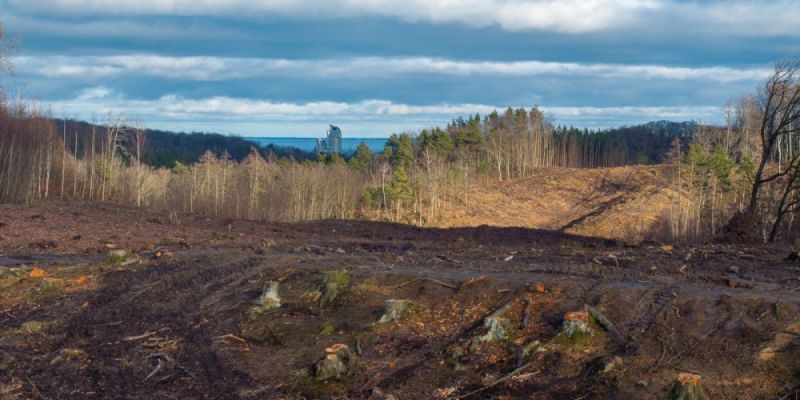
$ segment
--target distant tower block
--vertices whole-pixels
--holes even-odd
[[[335,153],[337,154],[341,153],[342,135],[340,128],[332,125],[330,125],[330,128],[327,132],[327,139],[317,139],[316,146],[316,152],[318,153],[331,154]]]

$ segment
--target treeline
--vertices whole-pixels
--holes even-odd
[[[176,161],[186,165],[198,162],[207,151],[218,157],[240,162],[244,160],[254,147],[263,157],[290,158],[300,161],[316,158],[314,154],[297,149],[271,145],[264,147],[257,146],[252,142],[240,136],[200,132],[189,133],[142,129],[147,141],[142,162],[154,167],[172,168]],[[86,157],[93,151],[93,145],[96,152],[103,144],[96,142],[98,131],[102,131],[111,125],[119,125],[127,122],[120,116],[109,115],[103,124],[67,119],[52,119],[55,127],[67,141],[67,149],[70,153]]]
[[[533,175],[539,166],[600,167],[659,161],[657,157],[643,152],[648,143],[662,143],[671,133],[655,133],[650,125],[598,132],[553,126],[539,109],[510,109],[505,112],[454,120],[443,129],[436,128],[390,136],[383,152],[374,155],[364,143],[348,160],[338,156],[318,157],[313,161],[305,153],[273,148],[260,149],[242,138],[204,133],[180,134],[143,129],[127,122],[120,116],[109,116],[104,125],[70,120],[50,120],[31,107],[21,104],[14,107],[5,106],[8,124],[18,127],[4,133],[10,140],[3,139],[4,151],[12,153],[21,145],[32,152],[5,158],[4,174],[27,184],[1,184],[6,192],[3,201],[28,201],[39,198],[62,198],[110,201],[189,212],[204,212],[227,217],[294,221],[325,218],[382,218],[424,225],[431,223],[449,207],[469,206],[471,188],[487,179],[506,179]]]

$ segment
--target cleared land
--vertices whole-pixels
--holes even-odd
[[[485,388],[469,398],[635,398],[667,398],[679,372],[702,374],[701,386],[709,398],[770,399],[796,395],[800,381],[800,265],[784,259],[786,248],[725,246],[677,247],[654,244],[631,244],[554,232],[511,228],[418,229],[394,224],[334,221],[291,225],[210,219],[202,216],[172,215],[107,205],[46,204],[31,206],[0,206],[0,393],[6,398],[370,398],[376,389],[401,399],[452,398]],[[592,305],[614,324],[619,336],[590,319],[591,335],[572,340],[564,335],[564,315],[583,310]],[[333,344],[346,344],[353,354],[341,379],[316,380],[313,367]],[[387,299],[412,299],[419,308],[398,321],[377,325]],[[347,280],[332,303],[320,306],[321,283],[327,271],[347,271]],[[486,317],[507,304],[511,307],[499,320],[509,323],[506,338],[483,342],[477,339],[487,333]],[[280,281],[281,307],[261,314],[253,311],[267,281]],[[134,255],[107,258],[111,249],[126,249]],[[526,368],[494,385],[522,364]]]
[[[679,194],[675,189],[668,166],[638,167],[592,169],[540,168],[534,177],[494,182],[484,185],[477,185],[472,190],[468,205],[461,203],[442,212],[442,216],[435,224],[440,227],[457,227],[486,225],[508,227],[521,227],[563,231],[569,233],[637,241],[643,238],[658,236],[661,224],[679,200],[685,206],[689,204],[683,193]]]

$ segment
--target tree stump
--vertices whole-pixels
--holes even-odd
[[[671,395],[671,400],[707,400],[700,389],[700,384],[701,376],[699,375],[688,373],[680,373],[677,378],[676,382]]]
[[[326,271],[320,286],[320,307],[332,304],[339,296],[342,290],[346,287],[349,282],[347,271],[341,270],[343,271]]]
[[[398,321],[410,314],[418,310],[418,306],[413,301],[407,300],[399,300],[391,299],[385,301],[384,308],[384,313],[377,322],[380,323],[386,323],[394,321]]]
[[[572,342],[580,342],[593,335],[594,333],[589,323],[589,313],[586,311],[577,311],[573,312],[569,312],[565,314],[561,332],[565,338]]]
[[[260,314],[281,307],[281,299],[279,295],[279,282],[275,281],[271,281],[264,285],[263,291],[258,300],[254,311],[256,314]]]
[[[350,368],[355,361],[355,355],[346,344],[336,344],[325,349],[326,353],[325,357],[314,365],[314,375],[316,380],[323,381],[334,379],[340,379],[348,373]]]

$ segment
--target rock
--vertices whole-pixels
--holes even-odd
[[[671,400],[703,400],[707,399],[702,393],[700,389],[700,384],[701,376],[699,375],[688,373],[680,373],[678,376],[670,397]]]
[[[418,307],[413,301],[407,300],[400,300],[390,299],[385,302],[384,307],[384,313],[379,319],[378,323],[385,323],[400,320],[406,316],[416,311]]]
[[[338,248],[334,251],[338,254],[346,254],[346,251],[345,250],[341,248]]]
[[[607,375],[617,370],[622,367],[623,363],[623,359],[619,356],[615,356],[612,360],[605,365],[602,372],[602,375]]]
[[[739,275],[740,271],[739,267],[735,266],[730,266],[727,270],[728,273]]]
[[[322,381],[333,379],[340,379],[346,375],[355,361],[355,356],[346,344],[336,344],[325,349],[326,353],[325,357],[314,365],[314,375],[317,380]]]
[[[339,296],[342,290],[346,287],[349,282],[347,271],[342,270],[340,271],[328,271],[324,274],[320,289],[321,294],[320,297],[320,308],[333,303]]]
[[[642,379],[642,380],[637,381],[637,385],[641,387],[647,387],[649,384],[650,383],[646,380]]]
[[[592,336],[594,333],[589,323],[589,315],[588,311],[578,311],[574,312],[569,312],[565,314],[561,332],[564,336],[566,338],[572,341],[581,341],[588,336]]]
[[[281,305],[281,299],[279,295],[279,282],[275,281],[271,281],[264,285],[263,291],[257,301],[257,304],[253,311],[257,314],[261,314],[280,307]]]
[[[378,388],[376,387],[372,389],[371,396],[370,398],[373,400],[397,400],[397,399],[394,395],[388,394],[383,394],[385,393]]]

